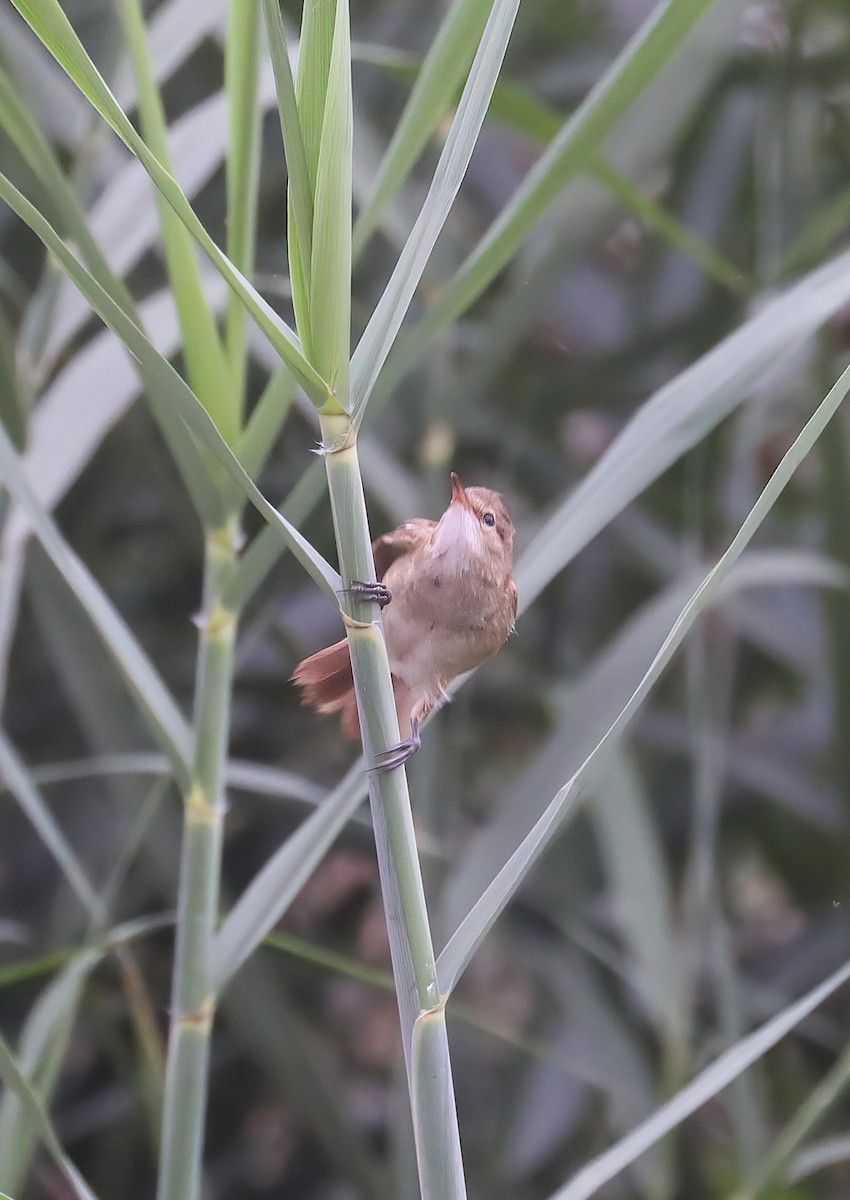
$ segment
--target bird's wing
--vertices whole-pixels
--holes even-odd
[[[509,582],[508,590],[512,600],[513,615],[512,630],[515,626],[518,606],[518,590],[515,582],[512,578]]]
[[[423,535],[435,528],[436,522],[422,518],[415,518],[406,522],[394,530],[378,538],[373,544],[373,550],[377,580],[381,581],[392,563],[410,552],[425,539]]]

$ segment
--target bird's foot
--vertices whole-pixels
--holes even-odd
[[[375,755],[370,770],[377,773],[382,773],[393,770],[402,765],[420,749],[421,739],[418,721],[413,717],[410,722],[411,728],[411,736],[394,747]]]
[[[389,589],[383,583],[371,583],[352,579],[349,588],[345,589],[346,594],[355,596],[361,600],[376,602],[382,610],[391,601],[392,595]]]

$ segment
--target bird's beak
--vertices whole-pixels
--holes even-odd
[[[451,502],[460,504],[463,507],[471,511],[471,507],[464,488],[457,474],[452,471],[451,476],[452,489]]]

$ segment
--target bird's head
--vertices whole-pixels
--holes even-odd
[[[446,560],[446,565],[459,572],[481,568],[482,562],[491,564],[494,573],[510,577],[513,556],[514,525],[499,493],[480,487],[464,487],[456,473],[451,473],[452,491],[451,500],[435,531],[433,545],[437,553]]]

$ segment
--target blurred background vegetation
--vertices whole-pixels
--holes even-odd
[[[486,942],[448,1009],[462,1137],[472,1197],[543,1198],[743,1035],[836,969],[850,947],[850,548],[847,414],[840,411],[759,532],[749,580],[703,617],[587,796]],[[374,533],[446,506],[449,471],[505,493],[522,547],[651,394],[760,309],[771,295],[845,248],[850,217],[850,13],[844,0],[718,4],[615,129],[594,167],[568,185],[485,295],[416,361],[402,338],[364,425],[360,453]],[[850,313],[839,313],[812,339],[794,345],[754,379],[741,405],[617,516],[542,592],[510,641],[430,728],[409,773],[437,942],[442,941],[625,702],[702,572],[725,549],[776,464],[846,363]],[[348,1200],[416,1195],[395,1004],[370,826],[351,822],[269,941],[228,988],[214,1038],[207,1153],[209,1194],[226,1200]],[[0,416],[44,482],[43,499],[188,712],[193,691],[202,548],[196,520],[123,352],[46,260],[41,244],[10,211],[0,208]],[[20,594],[7,573],[0,606],[4,730],[93,879],[116,884],[109,925],[173,910],[179,847],[179,800],[99,641],[59,573],[31,539]],[[615,1200],[728,1198],[766,1162],[780,1132],[830,1070],[832,1090],[763,1194],[786,1200],[837,1200],[850,1194],[850,1106],[842,1097],[850,997],[842,993],[599,1195]],[[253,598],[240,634],[230,753],[253,771],[230,791],[223,887],[227,905],[355,757],[335,723],[302,709],[288,678],[298,659],[339,636],[339,615],[287,557]],[[87,975],[73,1025],[47,1046],[55,1125],[99,1197],[148,1198],[155,1181],[158,1082],[170,987],[171,931],[163,924]],[[414,307],[421,317],[554,135],[654,6],[651,0],[523,0],[491,115]],[[0,8],[0,61],[48,134],[164,352],[179,354],[149,183],[8,6]],[[89,920],[17,800],[0,794],[0,1026],[24,1057],[49,1006],[48,984],[86,934]],[[148,7],[178,176],[215,241],[225,244],[223,0],[166,0]],[[362,206],[442,11],[424,0],[353,2],[356,207]],[[310,407],[297,400],[260,483],[275,502],[301,484],[292,510],[305,534],[333,561],[332,526],[312,454],[317,434]],[[285,173],[270,70],[265,69],[256,287],[287,315]],[[353,322],[359,336],[415,215],[439,150],[433,144],[356,261]],[[117,96],[134,111],[121,33],[111,0],[66,0],[64,10]],[[57,1200],[71,1193],[50,1159],[38,1153],[17,1200]],[[248,396],[255,401],[274,365],[265,342],[252,341]],[[0,136],[1,169],[27,191],[31,173],[8,139]],[[209,294],[221,310],[226,288],[209,272]],[[256,764],[292,772],[289,791]],[[300,6],[283,6],[295,29]]]

